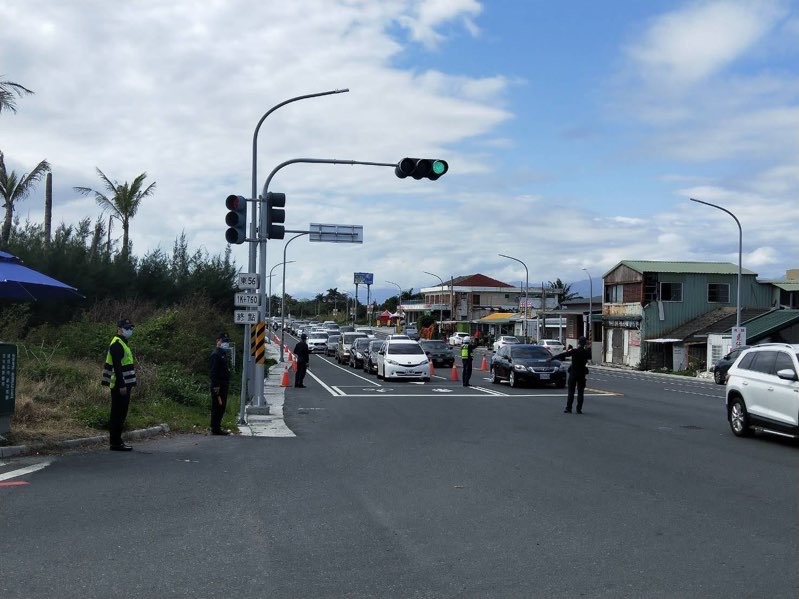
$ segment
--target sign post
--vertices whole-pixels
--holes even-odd
[[[732,327],[732,342],[731,344],[733,348],[738,348],[743,346],[747,344],[747,331],[746,327]]]

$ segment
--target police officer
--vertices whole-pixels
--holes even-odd
[[[476,342],[471,341],[467,342],[464,340],[461,346],[461,355],[463,370],[462,378],[463,386],[470,386],[469,382],[471,377],[473,364],[472,365],[473,356],[473,352],[477,345]]]
[[[132,447],[122,442],[122,432],[128,412],[131,390],[137,384],[134,357],[126,341],[133,335],[133,325],[129,319],[120,319],[117,324],[117,333],[111,341],[107,354],[103,370],[102,385],[110,387],[111,404],[109,420],[110,451],[131,451]]]
[[[228,356],[228,351],[230,347],[228,335],[223,332],[216,336],[216,347],[211,353],[209,366],[211,397],[211,413],[210,422],[212,435],[230,435],[229,431],[221,429],[221,422],[226,409],[230,375],[230,364]]]
[[[305,333],[301,333],[300,340],[295,346],[294,351],[297,369],[296,371],[294,387],[301,388],[306,387],[303,383],[307,369],[310,355],[309,348],[306,342],[307,336]]]
[[[577,392],[577,401],[576,412],[581,415],[584,397],[584,391],[586,384],[586,377],[588,373],[587,363],[591,360],[591,353],[590,346],[587,346],[587,341],[586,337],[582,336],[578,340],[578,347],[569,349],[562,353],[556,355],[551,359],[562,359],[566,357],[571,357],[571,364],[568,370],[569,374],[568,379],[568,394],[567,403],[563,413],[572,413],[572,408],[576,388]]]

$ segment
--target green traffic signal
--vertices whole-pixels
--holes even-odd
[[[435,180],[445,174],[448,170],[448,165],[446,161],[441,160],[410,158],[403,158],[397,165],[395,169],[396,176],[400,178],[405,178],[410,176],[417,180],[424,178]]]

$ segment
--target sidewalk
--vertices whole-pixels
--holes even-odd
[[[280,385],[284,369],[289,368],[291,363],[283,352],[286,362],[273,365],[269,370],[264,381],[264,399],[268,405],[261,407],[248,405],[245,409],[246,425],[239,425],[238,428],[242,436],[278,437],[293,437],[297,436],[285,425],[283,414],[283,407],[285,395],[285,388]],[[272,342],[266,345],[266,356],[277,361],[280,357],[280,346]],[[293,383],[293,372],[289,372],[289,380]]]

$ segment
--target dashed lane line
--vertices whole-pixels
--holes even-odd
[[[46,461],[23,468],[0,474],[0,482],[9,480],[44,469],[52,463],[51,461]]]

